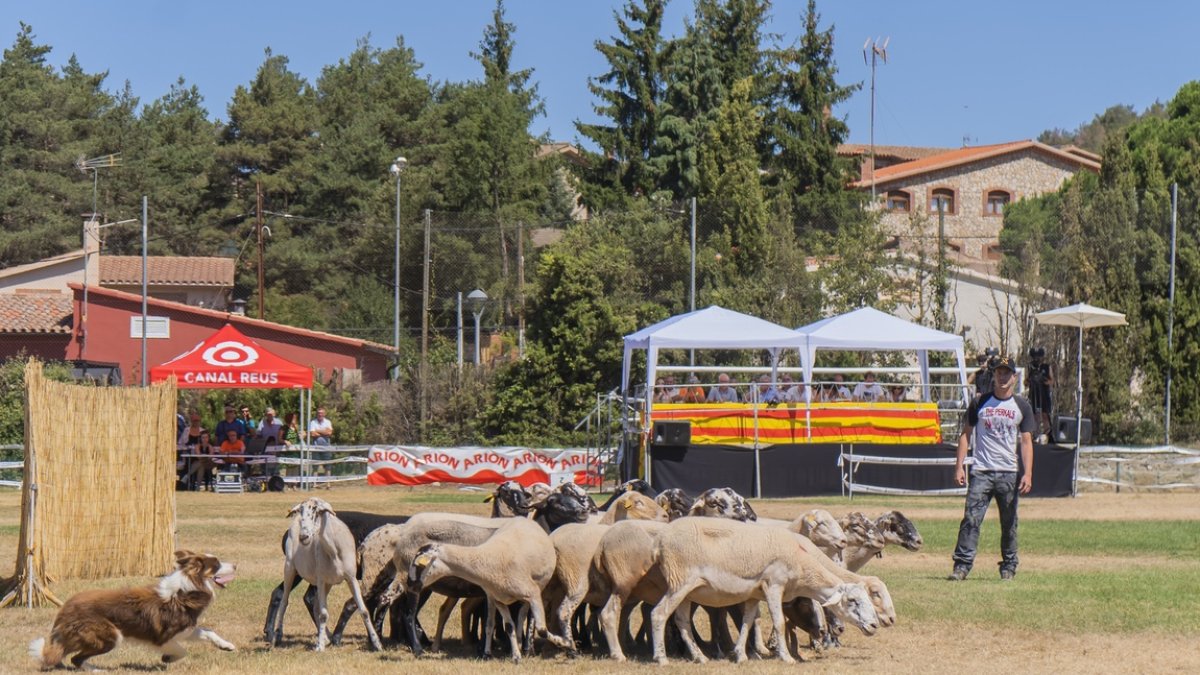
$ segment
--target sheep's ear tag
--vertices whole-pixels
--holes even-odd
[[[414,558],[414,564],[418,566],[424,567],[429,565],[431,561],[430,557],[427,553],[423,553]]]
[[[624,486],[624,492],[629,492],[633,490],[633,486],[632,484],[628,484]]]
[[[815,516],[807,515],[804,519],[805,524],[811,527],[815,527],[817,523]]]
[[[626,509],[630,509],[634,504],[635,500],[631,497],[626,497],[622,502],[622,507]]]
[[[488,503],[494,500],[495,496],[494,494],[489,494],[483,501],[485,502],[483,503]]]

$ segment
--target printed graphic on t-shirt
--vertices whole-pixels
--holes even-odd
[[[1017,471],[1020,433],[1032,433],[1036,428],[1036,419],[1028,402],[1017,395],[1003,400],[990,396],[969,411],[968,423],[974,425],[974,460],[976,469],[999,471]]]

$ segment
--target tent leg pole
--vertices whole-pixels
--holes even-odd
[[[1078,491],[1078,466],[1081,449],[1082,411],[1083,394],[1082,379],[1082,359],[1083,327],[1081,323],[1078,333],[1077,370],[1077,404],[1076,445],[1072,479],[1072,497],[1077,497]]]

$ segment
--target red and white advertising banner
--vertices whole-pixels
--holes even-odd
[[[553,484],[567,476],[576,483],[588,484],[599,479],[597,456],[592,455],[590,468],[588,452],[582,449],[535,449],[520,447],[477,447],[435,448],[415,446],[373,446],[368,454],[368,485],[421,485],[434,483],[493,484],[514,480],[525,486],[540,482]]]

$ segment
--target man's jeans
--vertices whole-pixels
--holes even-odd
[[[976,554],[981,525],[993,496],[999,508],[1001,530],[1001,547],[1002,559],[999,564],[1001,570],[1016,571],[1018,564],[1017,510],[1018,502],[1018,472],[997,472],[980,470],[971,472],[965,508],[953,557],[955,569],[971,570]]]

